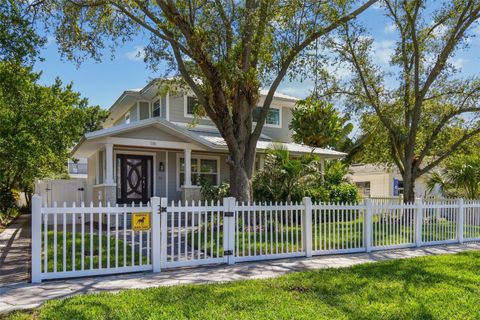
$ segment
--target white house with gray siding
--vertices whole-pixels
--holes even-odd
[[[195,100],[193,93],[168,92],[161,96],[158,82],[153,81],[143,88],[124,91],[110,108],[110,115],[103,125],[104,129],[86,134],[72,152],[72,157],[88,159],[87,188],[86,201],[118,203],[145,202],[152,196],[166,197],[170,200],[199,200],[199,183],[201,179],[209,180],[214,184],[218,184],[229,179],[229,168],[225,161],[228,156],[228,148],[212,121],[207,118],[198,119],[193,127]],[[265,151],[278,143],[290,150],[292,154],[315,153],[323,159],[341,158],[345,154],[333,150],[313,149],[292,142],[292,133],[289,127],[297,98],[278,93],[274,97],[269,114],[260,139],[257,144],[256,170],[262,170]],[[266,92],[262,91],[259,106],[263,103]]]

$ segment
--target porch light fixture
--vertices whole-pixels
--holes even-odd
[[[159,164],[159,172],[164,172],[165,170],[164,163],[160,161]]]

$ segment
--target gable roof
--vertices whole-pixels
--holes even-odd
[[[226,143],[219,132],[214,130],[210,130],[181,127],[169,121],[156,117],[116,126],[88,133],[80,141],[71,152],[72,156],[79,155],[83,157],[87,156],[99,147],[93,142],[120,134],[148,127],[153,127],[175,136],[183,140],[188,143],[193,143],[203,150],[223,152],[229,152]],[[306,153],[313,153],[328,158],[342,158],[347,154],[333,150],[317,148],[311,148],[307,146],[294,143],[289,143],[273,142],[271,138],[262,134],[257,144],[257,151],[263,152],[276,146],[281,146],[293,153],[303,154]],[[160,139],[159,142],[155,147],[162,148]],[[178,149],[182,149],[179,144]]]
[[[123,92],[109,108],[108,110],[110,114],[108,118],[105,120],[105,124],[111,125],[129,109],[133,104],[139,100],[151,100],[155,98],[157,94],[158,90],[157,79],[149,81],[143,88],[128,89]],[[292,103],[292,105],[299,100],[299,98],[278,92],[274,92],[274,98],[277,99],[282,100],[287,102],[287,104]],[[261,89],[259,94],[263,97],[267,95],[269,89]],[[169,80],[173,78],[166,78],[163,80]]]

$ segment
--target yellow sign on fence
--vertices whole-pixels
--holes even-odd
[[[135,231],[141,231],[150,230],[151,226],[150,221],[150,213],[148,212],[142,212],[138,213],[132,213],[132,229]]]

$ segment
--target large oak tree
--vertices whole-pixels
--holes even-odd
[[[307,0],[301,1],[247,0],[243,1],[227,0],[158,0],[154,1],[138,0],[121,1],[111,0],[81,0],[59,1],[39,1],[47,13],[46,18],[55,29],[57,39],[62,50],[68,58],[80,61],[87,55],[94,59],[101,59],[104,47],[108,45],[115,47],[116,41],[127,41],[141,33],[148,35],[148,43],[145,49],[147,62],[153,69],[166,62],[170,71],[179,73],[198,98],[200,104],[219,130],[229,149],[229,158],[231,193],[241,201],[249,201],[251,197],[251,182],[256,146],[275,92],[286,76],[294,76],[306,71],[310,47],[314,41],[354,18],[373,4],[376,0],[353,1],[349,0]],[[259,102],[259,90],[262,86],[269,89],[256,125],[252,124],[252,113]]]
[[[323,89],[325,96],[334,96],[341,95],[353,109],[363,114],[364,128],[377,145],[377,159],[383,161],[386,157],[397,166],[403,177],[405,197],[405,201],[412,201],[414,197],[414,183],[417,178],[427,173],[451,155],[466,142],[480,133],[480,78],[473,76],[467,78],[453,62],[454,55],[463,49],[467,49],[477,21],[480,17],[480,1],[468,0],[442,1],[408,0],[382,0],[382,8],[395,30],[396,42],[390,58],[388,67],[382,66],[371,54],[374,50],[374,40],[359,23],[347,23],[341,28],[337,38],[328,41],[343,65],[350,68],[352,76],[337,82],[329,81]]]

